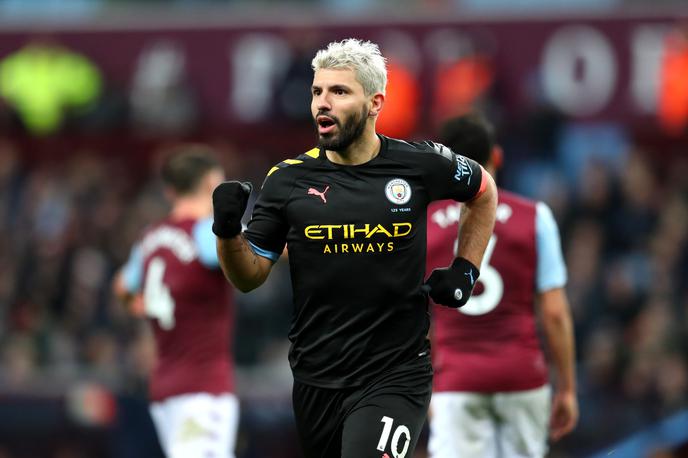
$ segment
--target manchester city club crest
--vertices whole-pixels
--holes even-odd
[[[400,205],[405,204],[410,201],[411,195],[411,187],[406,180],[398,178],[396,178],[391,180],[386,184],[385,189],[385,194],[389,201],[395,204]]]

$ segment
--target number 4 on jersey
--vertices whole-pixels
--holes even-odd
[[[481,267],[478,282],[482,282],[484,290],[480,295],[472,296],[464,306],[458,309],[462,313],[473,316],[487,314],[496,308],[502,299],[504,290],[503,280],[500,274],[490,263],[497,241],[497,237],[493,234],[490,239],[486,249]]]
[[[160,327],[165,330],[169,330],[173,328],[175,324],[174,312],[175,304],[168,287],[164,282],[164,276],[166,265],[164,260],[159,257],[155,257],[150,262],[148,266],[145,283],[143,291],[146,315],[152,318],[157,319]]]

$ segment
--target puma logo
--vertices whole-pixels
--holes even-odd
[[[469,277],[470,282],[471,286],[475,283],[475,282],[472,271],[468,271],[470,272],[465,272],[464,275]]]
[[[307,190],[308,195],[315,195],[320,197],[325,205],[327,202],[325,195],[328,190],[329,190],[330,186],[329,185],[321,192],[316,189],[311,187]]]

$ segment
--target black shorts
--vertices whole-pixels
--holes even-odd
[[[333,389],[316,387],[295,381],[293,391],[293,403],[298,433],[305,458],[411,458],[425,421],[431,396],[432,380],[432,370],[429,358],[424,356],[418,359],[382,374],[366,385],[349,389]]]

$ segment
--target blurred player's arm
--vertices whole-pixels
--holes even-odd
[[[135,294],[131,292],[125,287],[123,277],[123,273],[121,268],[115,274],[112,281],[112,291],[116,298],[124,305],[129,306]]]
[[[556,373],[555,390],[551,411],[550,428],[550,437],[555,441],[572,431],[576,426],[579,414],[576,390],[575,345],[571,312],[565,290],[567,274],[562,252],[558,227],[550,209],[543,203],[537,203],[536,238],[538,258],[537,263],[537,301],[539,305],[542,324],[547,344]]]
[[[556,373],[556,382],[550,422],[550,436],[555,441],[572,431],[575,427],[578,419],[578,407],[576,391],[575,368],[575,349],[571,314],[566,294],[563,288],[556,288],[540,294],[539,300],[542,318],[542,324]]]
[[[112,281],[111,288],[114,295],[133,315],[140,316],[144,314],[144,308],[142,296],[140,291],[142,272],[142,264],[143,260],[138,246],[133,246],[129,259],[115,274]]]

